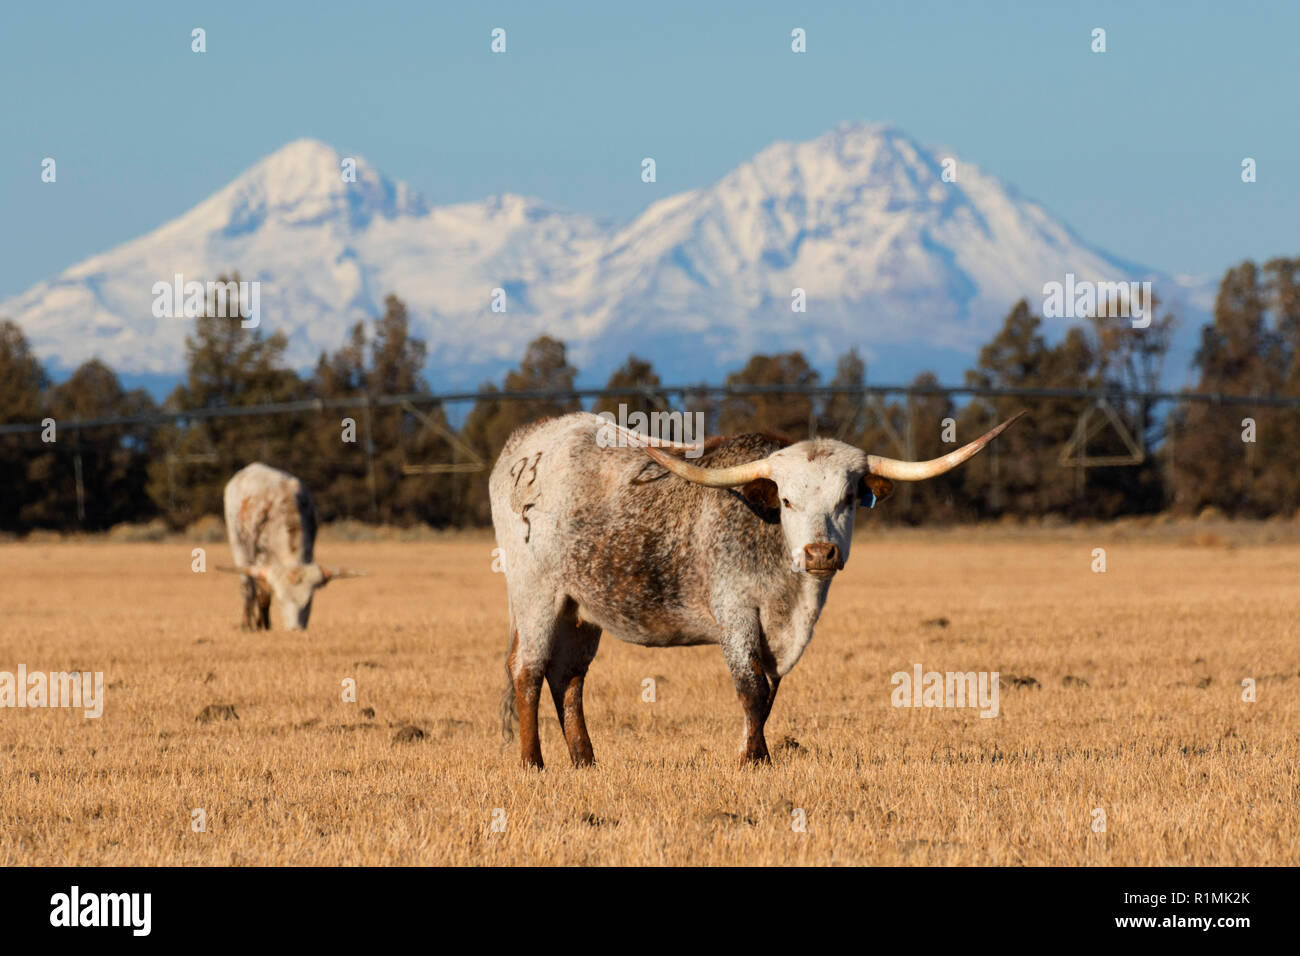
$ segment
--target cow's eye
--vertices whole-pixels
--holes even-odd
[[[785,508],[792,508],[791,504],[787,498],[782,498],[782,503]]]

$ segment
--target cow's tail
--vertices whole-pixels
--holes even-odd
[[[513,647],[515,631],[513,613],[511,613],[509,628],[510,635],[505,666],[507,680],[501,696],[500,706],[502,738],[504,743],[508,743],[514,739],[514,728],[518,721],[518,715],[514,689],[513,676],[510,669],[509,658],[510,652]]]

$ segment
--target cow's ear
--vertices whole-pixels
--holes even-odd
[[[758,508],[768,510],[779,510],[780,506],[779,492],[776,483],[770,479],[758,478],[745,484],[739,489],[741,494],[753,505]]]
[[[886,478],[871,474],[866,474],[861,480],[859,486],[859,498],[862,505],[873,508],[877,502],[883,500],[891,495],[894,487],[893,482]]]

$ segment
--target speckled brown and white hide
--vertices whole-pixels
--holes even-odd
[[[307,627],[314,591],[328,582],[330,576],[312,561],[317,523],[312,497],[298,478],[260,463],[252,463],[235,474],[225,486],[224,509],[230,545],[237,569],[242,572],[241,586],[244,597],[243,626],[248,629],[270,629],[270,604],[274,596],[285,628],[295,630]]]
[[[527,425],[510,436],[490,477],[492,515],[507,582],[511,639],[507,664],[520,726],[523,764],[541,767],[536,710],[543,678],[549,684],[573,763],[592,763],[592,749],[582,713],[582,684],[602,631],[643,646],[720,645],[746,716],[741,763],[768,760],[763,729],[779,684],[808,645],[834,574],[849,557],[855,510],[861,494],[887,495],[891,483],[867,474],[868,456],[854,447],[826,438],[792,443],[775,436],[752,434],[712,440],[693,464],[712,469],[771,456],[771,476],[734,489],[704,487],[667,472],[640,447],[600,447],[595,437],[603,420],[584,412]]]

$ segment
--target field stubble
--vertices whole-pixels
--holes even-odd
[[[1178,537],[1121,529],[862,533],[835,584],[812,646],[783,685],[767,730],[773,766],[737,769],[741,712],[717,648],[641,649],[606,636],[587,680],[587,710],[598,766],[571,768],[549,700],[543,712],[544,772],[521,771],[515,744],[502,747],[498,709],[507,639],[502,576],[492,573],[491,537],[465,534],[434,542],[320,542],[321,558],[372,572],[320,591],[307,633],[259,633],[240,632],[236,579],[190,571],[192,543],[32,542],[0,545],[0,669],[104,671],[106,704],[99,720],[68,710],[0,710],[0,865],[275,864],[1295,864],[1300,861],[1298,794],[1300,543],[1227,528]],[[919,663],[925,670],[1001,672],[1000,716],[983,720],[974,709],[893,708],[890,675]],[[1106,548],[1107,573],[1093,573],[1093,547]],[[1258,701],[1243,702],[1241,680],[1255,678]],[[356,680],[357,702],[342,701],[344,679]],[[225,546],[211,544],[208,567],[226,560]],[[206,812],[206,831],[192,830],[193,810]],[[655,680],[655,702],[642,700],[645,678]]]

